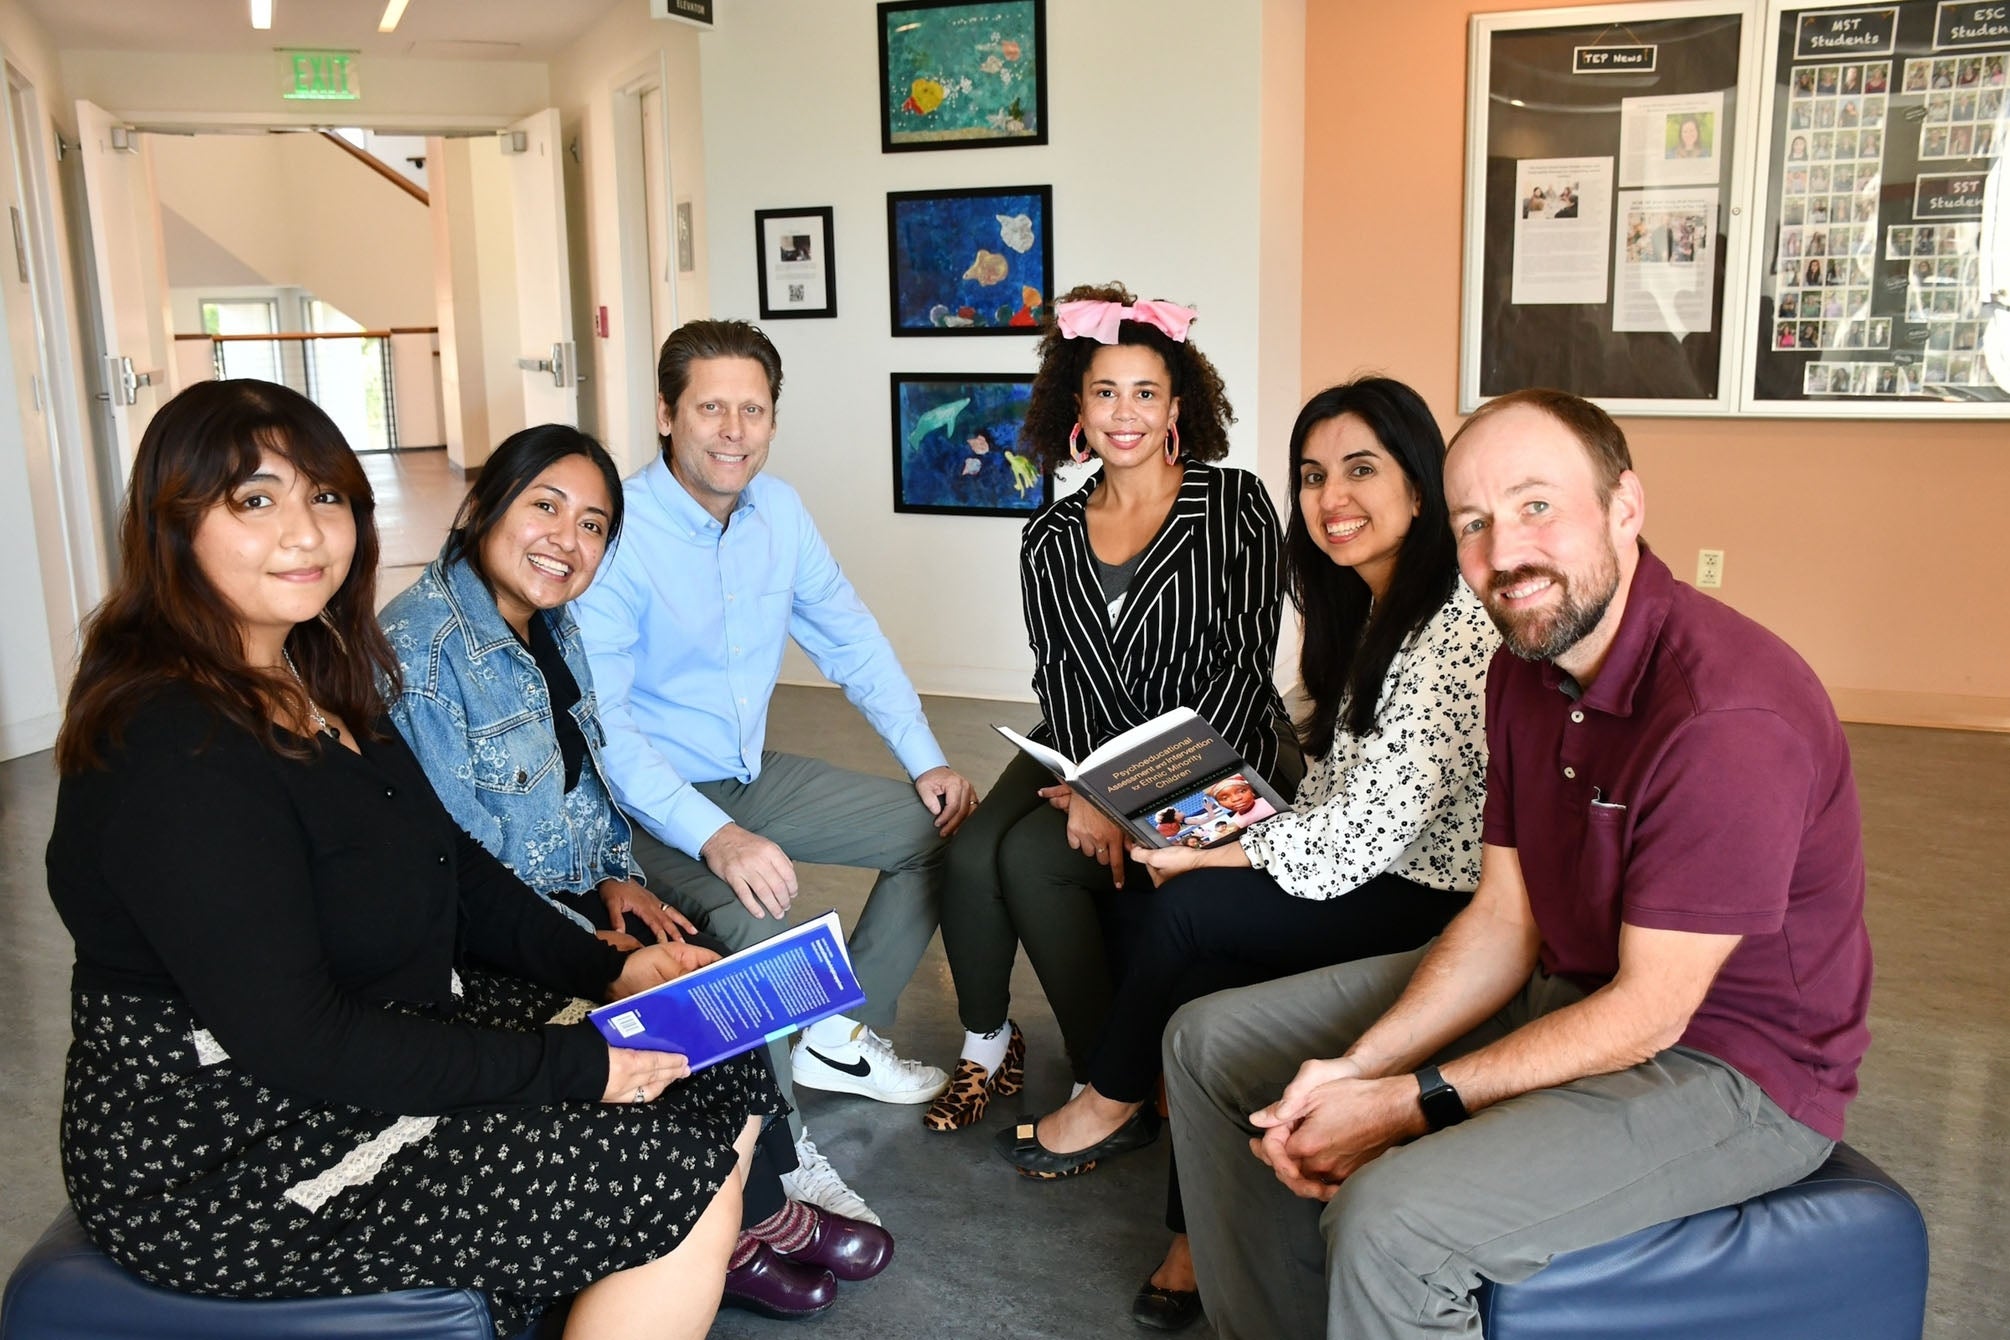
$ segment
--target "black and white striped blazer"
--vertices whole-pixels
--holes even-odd
[[[1035,658],[1033,685],[1045,716],[1036,734],[1076,761],[1114,736],[1177,707],[1189,707],[1209,722],[1260,772],[1271,774],[1279,751],[1272,721],[1284,713],[1272,679],[1280,615],[1280,534],[1276,514],[1258,478],[1245,471],[1189,462],[1168,519],[1141,556],[1115,624],[1110,623],[1087,532],[1086,505],[1102,476],[1033,517],[1022,536],[1021,579],[1027,630]]]

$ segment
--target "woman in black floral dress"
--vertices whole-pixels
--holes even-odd
[[[1309,764],[1291,811],[1256,822],[1234,843],[1198,850],[1178,846],[1132,853],[1162,885],[1089,1066],[1089,1085],[1058,1110],[1001,1138],[1001,1152],[1027,1175],[1051,1178],[1083,1172],[1126,1145],[1116,1136],[1153,1094],[1164,1027],[1178,1005],[1211,992],[1418,946],[1442,929],[1477,887],[1486,754],[1481,722],[1486,668],[1501,640],[1478,599],[1460,580],[1442,485],[1443,439],[1423,399],[1401,382],[1371,377],[1320,392],[1300,411],[1289,445],[1293,507],[1285,540],[1285,581],[1304,622],[1300,672],[1311,709],[1299,732]],[[1144,1324],[1175,1330],[1198,1317],[1199,1306],[1175,1175],[1167,1204],[1174,1245],[1133,1301],[1133,1317]]]
[[[575,998],[611,999],[680,974],[712,957],[694,945],[662,944],[625,954],[566,921],[454,825],[383,712],[393,661],[372,616],[376,543],[368,481],[327,416],[285,387],[244,381],[198,384],[163,407],[143,438],[129,490],[118,582],[90,623],[56,756],[62,777],[48,860],[51,894],[78,946],[61,1140],[65,1184],[86,1231],[113,1258],[156,1285],[213,1295],[271,1298],[459,1285],[486,1291],[498,1334],[515,1334],[553,1301],[576,1294],[568,1336],[702,1336],[710,1326],[741,1220],[741,1167],[779,1096],[757,1063],[743,1056],[692,1076],[677,1055],[610,1048],[590,1024],[546,1022]]]

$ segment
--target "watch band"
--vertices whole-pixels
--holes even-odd
[[[1445,1080],[1436,1065],[1428,1065],[1414,1073],[1419,1085],[1419,1102],[1430,1132],[1436,1132],[1465,1121],[1469,1114],[1455,1087]]]

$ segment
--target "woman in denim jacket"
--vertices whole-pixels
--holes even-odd
[[[613,802],[601,771],[602,732],[590,672],[568,603],[586,589],[622,527],[623,495],[617,469],[597,440],[566,425],[542,425],[514,434],[497,448],[464,501],[438,559],[381,613],[384,631],[399,662],[403,688],[390,713],[452,817],[526,884],[604,938],[629,948],[636,937],[681,940],[697,928],[636,881],[628,822]],[[743,1230],[728,1261],[723,1303],[782,1319],[812,1316],[834,1303],[837,1279],[858,1280],[877,1274],[891,1259],[893,1240],[884,1230],[789,1198],[789,1183],[800,1162],[786,1123],[773,1121],[760,1136],[743,1194]],[[701,947],[724,953],[718,941],[699,936]]]
[[[495,451],[464,501],[439,557],[382,614],[383,627],[399,660],[404,688],[391,713],[454,819],[528,885],[603,937],[626,944],[627,933],[679,940],[693,925],[641,885],[631,858],[629,824],[612,800],[601,772],[602,732],[588,666],[568,602],[586,589],[622,526],[622,490],[614,462],[593,438],[565,425],[542,425],[512,435]]]

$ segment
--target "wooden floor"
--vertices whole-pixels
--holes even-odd
[[[450,463],[445,448],[408,451],[368,453],[360,457],[373,488],[381,553],[377,595],[378,609],[410,585],[437,554],[473,475]]]

